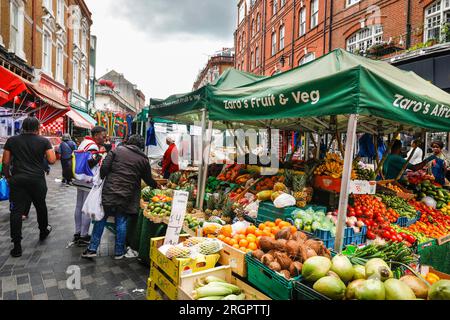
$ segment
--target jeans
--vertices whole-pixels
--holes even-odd
[[[125,247],[127,228],[127,215],[119,213],[112,213],[105,210],[105,214],[104,218],[100,221],[95,222],[91,238],[90,244],[88,248],[91,251],[97,252],[103,233],[107,220],[109,216],[115,216],[116,232],[115,251],[115,255],[118,256],[124,255],[126,252],[126,245]]]
[[[89,191],[81,190],[82,189],[77,189],[77,199],[75,211],[74,215],[75,221],[75,232],[76,234],[80,234],[81,237],[86,237],[88,234],[90,226],[91,221],[90,217],[82,213],[82,208],[85,202],[88,195],[89,195]]]
[[[10,226],[12,242],[16,243],[20,243],[22,239],[22,215],[28,212],[32,202],[35,207],[37,214],[37,219],[40,231],[42,233],[46,231],[48,226],[48,212],[46,204],[47,187],[45,177],[39,178],[32,178],[24,176],[13,176],[10,180]]]

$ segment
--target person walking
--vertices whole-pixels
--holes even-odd
[[[179,171],[178,158],[178,150],[175,143],[175,139],[171,136],[166,137],[166,142],[169,147],[168,148],[164,154],[162,162],[162,171],[163,177],[164,179],[168,179],[172,173]]]
[[[12,257],[20,257],[22,254],[21,242],[22,238],[22,215],[28,211],[31,202],[35,206],[37,214],[37,219],[40,232],[38,240],[42,241],[46,239],[52,230],[51,226],[48,223],[48,212],[46,204],[47,185],[45,177],[44,160],[51,164],[56,163],[56,156],[50,141],[39,135],[40,122],[35,117],[28,117],[23,121],[21,134],[8,139],[4,147],[3,161],[3,172],[7,179],[10,187],[10,222],[11,236],[14,247],[10,253]]]
[[[61,164],[63,177],[62,181],[63,185],[64,183],[68,186],[72,185],[72,180],[73,176],[72,169],[72,155],[73,151],[77,150],[76,144],[72,140],[69,134],[63,134],[62,141],[59,147],[59,151],[58,152],[61,156]]]
[[[76,206],[74,215],[75,223],[75,233],[72,242],[80,247],[84,247],[88,245],[90,241],[89,230],[91,221],[90,218],[82,213],[82,208],[92,187],[92,183],[87,183],[82,181],[74,180],[74,184],[77,188],[77,195]],[[77,151],[84,152],[90,152],[92,156],[88,163],[89,167],[94,171],[99,169],[102,158],[100,151],[100,149],[103,145],[105,140],[107,131],[104,127],[96,126],[91,131],[91,136],[87,136],[80,144]]]
[[[129,216],[138,215],[139,209],[141,185],[141,179],[150,187],[155,188],[158,186],[151,174],[151,168],[148,157],[143,152],[145,146],[143,137],[139,135],[134,135],[129,138],[127,145],[121,146],[109,153],[103,162],[100,171],[101,178],[105,179],[102,194],[102,204],[104,209],[105,215],[103,219],[95,223],[91,240],[89,246],[82,255],[83,258],[92,258],[97,256],[97,252],[105,226],[108,217],[115,216],[116,231],[115,254],[115,259],[122,259],[126,254],[126,243],[127,221]]]

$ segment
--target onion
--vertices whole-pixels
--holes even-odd
[[[364,225],[365,224],[361,221],[357,221],[356,226],[360,228],[362,228]]]

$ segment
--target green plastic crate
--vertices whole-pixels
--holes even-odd
[[[138,252],[140,261],[146,265],[150,265],[150,239],[156,237],[164,235],[167,229],[167,225],[163,224],[156,224],[144,217],[142,221],[141,235],[140,237],[139,248]]]
[[[299,208],[295,206],[283,208],[276,208],[273,203],[274,202],[269,201],[265,201],[260,203],[257,216],[257,222],[260,223],[268,221],[272,221],[273,222],[277,219],[281,219],[285,221],[288,219],[292,219],[292,213]]]
[[[300,277],[296,277],[289,281],[279,274],[270,269],[252,256],[252,253],[248,253],[246,256],[248,280],[251,284],[274,300],[292,300],[294,296],[294,283],[300,279]]]
[[[294,284],[294,288],[295,300],[332,300],[327,297],[321,294],[308,285],[303,283],[297,280]]]

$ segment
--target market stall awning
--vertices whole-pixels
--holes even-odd
[[[22,78],[16,75],[0,65],[0,106],[2,106],[6,103],[13,100],[16,96],[23,92],[27,90],[27,88]]]
[[[401,123],[406,126],[423,128],[435,131],[448,131],[450,127],[450,95],[412,72],[403,71],[385,62],[368,59],[345,51],[341,49],[337,49],[326,55],[290,71],[237,88],[227,89],[208,87],[208,107],[210,120],[223,121],[247,121],[266,125],[268,120],[272,127],[285,127],[294,123],[298,128],[309,123],[304,119],[313,118],[317,125],[327,126],[319,117],[340,115],[342,129],[346,129],[348,114],[358,114],[362,116],[360,123],[375,130],[378,119]]]
[[[96,122],[93,118],[92,118],[86,113],[73,109],[71,109],[66,115],[71,119],[73,120],[74,124],[74,126],[81,128],[87,129],[91,129],[95,126]],[[91,121],[87,119],[87,117],[91,118]]]
[[[201,109],[205,108],[207,104],[206,96],[208,87],[227,89],[234,88],[254,82],[266,78],[263,76],[259,76],[230,68],[225,71],[213,84],[209,84],[193,92],[173,95],[164,100],[162,99],[150,99],[150,106],[148,115],[151,117],[170,117],[170,119],[177,122],[190,123],[199,120],[198,115]]]

